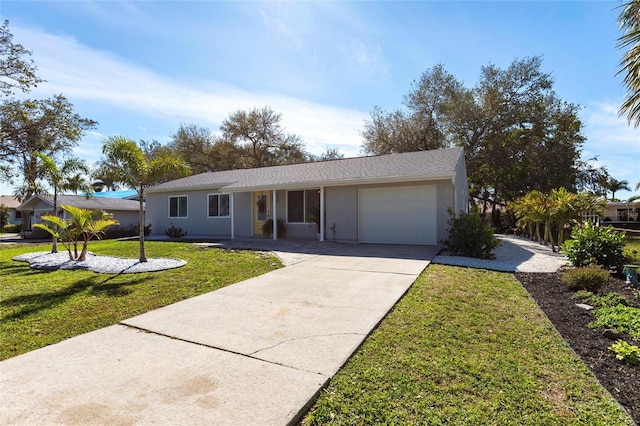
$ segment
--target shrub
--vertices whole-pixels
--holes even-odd
[[[179,238],[183,237],[187,235],[187,231],[184,231],[180,226],[176,227],[172,222],[171,225],[165,232],[165,234],[171,238]]]
[[[137,224],[124,227],[114,227],[110,228],[105,231],[105,239],[113,239],[131,237],[139,237],[139,227]],[[151,224],[144,227],[144,235],[149,237],[151,230]]]
[[[478,258],[489,259],[493,257],[492,252],[500,243],[494,236],[494,231],[491,226],[483,222],[482,218],[475,212],[468,213],[462,212],[457,215],[449,208],[450,218],[448,222],[449,226],[449,234],[447,239],[442,242],[445,249],[456,255]]]
[[[0,204],[0,229],[4,228],[8,223],[9,219],[9,208],[3,204]]]
[[[608,348],[616,353],[616,358],[625,362],[630,365],[640,365],[640,347],[630,344],[623,340],[619,340]]]
[[[605,227],[595,226],[592,222],[588,222],[585,226],[573,230],[571,235],[573,240],[566,241],[563,245],[562,250],[566,255],[573,266],[578,267],[597,265],[607,269],[614,269],[621,270],[625,259],[623,253],[623,248],[625,244],[625,233],[616,231],[611,226]]]
[[[272,236],[273,232],[273,219],[269,219],[264,222],[262,226],[262,230],[263,234],[268,236]],[[281,237],[285,235],[286,231],[285,223],[283,219],[279,218],[277,221],[277,228],[278,236]]]
[[[597,319],[588,325],[593,328],[603,327],[613,329],[617,331],[627,333],[636,339],[640,339],[640,308],[630,306],[618,305],[614,307],[606,307],[594,310],[593,312]]]
[[[17,224],[6,224],[1,228],[1,232],[6,233],[19,233],[21,230],[21,225]]]
[[[570,270],[562,274],[561,281],[567,285],[571,291],[585,290],[594,293],[598,291],[609,279],[609,273],[601,268],[593,267],[587,268],[579,268]]]
[[[619,294],[614,292],[608,293],[604,295],[598,295],[588,291],[584,290],[579,290],[573,294],[573,298],[584,302],[597,308],[604,307],[611,307],[619,305],[629,305],[629,301],[623,296]]]

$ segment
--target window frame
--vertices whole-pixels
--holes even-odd
[[[230,193],[211,193],[207,195],[207,202],[206,206],[207,212],[207,218],[216,218],[214,219],[223,218],[230,218],[231,210],[231,204],[230,206],[231,200]],[[218,215],[214,216],[210,214],[210,198],[213,196],[217,197]],[[227,196],[227,215],[220,215],[220,210],[221,203],[220,205],[221,196],[225,195]]]
[[[188,195],[169,195],[168,198],[168,218],[171,219],[184,219],[188,218]],[[171,213],[171,199],[173,198],[178,199],[177,203],[177,216],[172,216]],[[186,200],[185,207],[186,211],[184,216],[180,216],[180,203],[179,199],[181,198],[185,198]]]
[[[318,197],[320,197],[320,188],[309,188],[305,189],[286,190],[286,216],[287,224],[312,224],[316,222],[310,220],[307,209],[308,205],[307,196],[308,191],[318,191]],[[293,222],[289,220],[289,192],[303,192],[302,203],[303,203],[302,207],[303,221],[301,222]],[[318,210],[320,210],[320,200],[318,200]]]

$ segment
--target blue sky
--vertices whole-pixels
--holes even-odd
[[[505,69],[515,58],[542,55],[543,69],[555,78],[555,89],[564,100],[583,106],[580,112],[587,141],[583,148],[583,158],[599,157],[596,165],[606,165],[614,178],[627,180],[634,186],[640,179],[640,130],[627,125],[626,119],[618,117],[617,109],[625,93],[621,76],[615,76],[621,52],[616,50],[618,1],[513,1],[315,2],[119,1],[0,1],[0,19],[9,19],[14,39],[32,51],[41,77],[47,80],[27,96],[40,99],[60,92],[74,104],[78,113],[101,124],[84,137],[74,153],[92,163],[100,158],[101,140],[117,133],[131,138],[167,142],[182,123],[192,123],[217,131],[221,122],[233,111],[268,105],[281,114],[286,131],[300,135],[310,152],[318,154],[332,147],[351,157],[359,154],[363,124],[376,104],[387,110],[398,108],[412,84],[425,70],[439,63],[469,87],[474,86],[483,65],[494,64]],[[12,191],[5,183],[0,183],[0,194]],[[635,192],[622,192],[616,195],[625,199]]]

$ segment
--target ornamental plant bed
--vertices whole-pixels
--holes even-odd
[[[557,273],[516,273],[516,277],[522,284],[573,350],[593,372],[599,381],[627,411],[636,423],[640,423],[640,366],[631,366],[616,358],[615,353],[608,348],[616,341],[606,337],[603,328],[590,329],[589,324],[597,319],[593,313],[577,306],[581,301],[573,298],[573,294],[561,280],[561,272]],[[631,306],[640,307],[640,303],[633,290],[625,288],[624,279],[613,277],[599,290],[598,294],[616,293],[625,297]],[[623,340],[640,347],[640,342],[623,333]]]

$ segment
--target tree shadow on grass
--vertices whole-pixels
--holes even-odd
[[[46,273],[51,271],[46,271],[30,268],[28,264],[24,263],[8,262],[3,262],[0,267],[3,276],[27,276]]]
[[[126,287],[140,284],[152,278],[149,276],[144,277],[140,276],[124,282],[108,283],[120,275],[115,275],[104,278],[104,276],[97,275],[87,278],[81,279],[66,287],[52,292],[46,292],[23,295],[13,297],[0,301],[0,307],[10,311],[7,315],[0,317],[0,321],[5,321],[21,319],[28,316],[43,310],[50,309],[63,303],[73,296],[87,290],[94,295],[104,295],[110,297],[125,297],[133,291]],[[46,274],[53,273],[53,270],[45,273]]]

